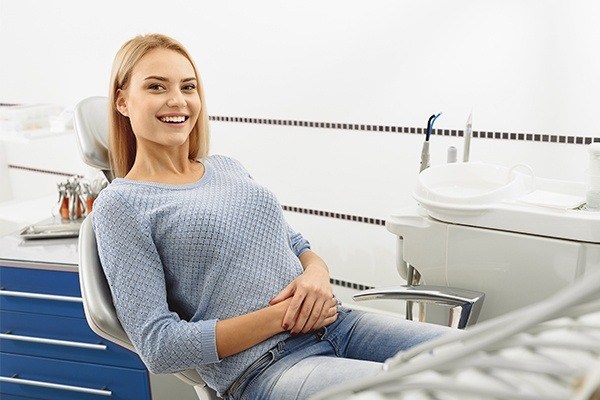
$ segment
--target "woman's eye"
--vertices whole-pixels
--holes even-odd
[[[190,91],[192,91],[196,89],[196,85],[194,84],[188,84],[183,87],[183,90]]]
[[[151,84],[149,87],[149,89],[154,90],[161,90],[165,88],[162,85],[158,84]]]

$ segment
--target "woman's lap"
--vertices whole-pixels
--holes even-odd
[[[322,390],[337,384],[370,376],[376,375],[382,371],[382,364],[377,362],[327,356],[311,356],[302,360],[285,370],[269,388],[266,397],[256,397],[256,399],[276,399],[287,400],[306,399]]]
[[[336,322],[316,333],[291,337],[272,350],[273,355],[271,363],[264,370],[258,371],[241,393],[235,394],[231,398],[258,399],[305,399],[323,389],[345,381],[375,375],[382,371],[383,362],[398,352],[434,338],[450,330],[449,328],[428,324],[417,323],[390,316],[342,309]]]
[[[409,321],[402,318],[372,313],[361,313],[347,339],[344,357],[355,359],[383,362],[400,351],[405,350],[435,338],[451,330],[451,328],[438,325]]]

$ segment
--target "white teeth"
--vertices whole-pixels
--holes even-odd
[[[163,117],[159,119],[163,122],[165,122],[180,123],[185,121],[187,117],[183,116],[177,116],[175,117]]]

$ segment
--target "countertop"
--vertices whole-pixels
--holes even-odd
[[[43,239],[27,240],[20,237],[19,234],[22,229],[0,236],[0,265],[5,266],[71,271],[78,272],[78,238]],[[47,223],[51,220],[45,220],[39,223]]]

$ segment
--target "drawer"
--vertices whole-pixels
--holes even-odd
[[[59,316],[3,311],[0,320],[0,347],[3,352],[29,355],[67,360],[118,366],[141,369],[145,368],[138,355],[98,336],[91,330],[84,319]]]
[[[140,400],[150,400],[149,376],[146,371],[73,362],[2,353],[0,353],[0,392],[3,398],[6,395],[20,396],[53,400],[93,400],[97,399]]]
[[[1,399],[4,400],[32,400],[32,398],[28,397],[15,396],[2,393],[2,395]]]
[[[42,270],[8,267],[0,267],[0,309],[54,315],[61,315],[81,318],[85,318],[82,303],[79,287],[79,277],[77,273],[71,272]]]

